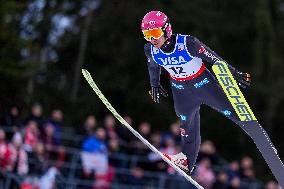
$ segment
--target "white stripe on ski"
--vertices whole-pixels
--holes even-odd
[[[138,138],[147,146],[154,152],[158,154],[161,158],[171,166],[180,174],[187,180],[190,182],[199,189],[205,189],[201,186],[187,174],[178,167],[172,162],[168,159],[158,150],[144,138],[134,129],[122,118],[112,106],[102,93],[95,83],[90,74],[86,69],[82,69],[82,72],[85,78],[97,95],[106,106],[119,121],[122,124],[126,127]]]

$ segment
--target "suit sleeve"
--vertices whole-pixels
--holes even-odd
[[[151,55],[151,53],[150,44],[148,43],[144,45],[144,51],[147,58],[147,64],[149,73],[150,81],[150,85],[153,87],[158,87],[160,84],[160,79],[161,67],[157,64],[154,61]]]
[[[190,54],[192,54],[192,55],[200,58],[204,61],[212,65],[218,61],[226,61],[216,53],[203,43],[197,39],[198,38],[192,36],[188,36],[186,40],[187,48]],[[230,70],[233,73],[237,70],[232,66],[227,63]]]

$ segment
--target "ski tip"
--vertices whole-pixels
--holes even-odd
[[[89,74],[89,73],[86,69],[82,69],[81,68],[82,74]]]

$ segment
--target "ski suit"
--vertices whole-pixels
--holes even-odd
[[[247,126],[242,124],[218,82],[205,65],[204,61],[212,65],[216,62],[223,59],[193,36],[177,34],[171,37],[168,44],[164,45],[161,49],[156,48],[150,43],[145,44],[144,49],[145,54],[148,60],[148,67],[150,79],[150,83],[152,87],[156,87],[160,86],[160,77],[161,67],[167,70],[170,76],[170,81],[174,102],[175,111],[181,122],[180,126],[182,142],[182,152],[187,156],[189,164],[189,171],[195,165],[201,141],[200,132],[200,112],[199,114],[200,105],[205,104],[221,113],[233,121],[243,129],[254,141],[272,170],[279,183],[283,185],[284,173],[283,164],[277,155],[271,142],[268,136],[264,130],[260,125],[256,126]],[[268,147],[274,159],[270,159],[271,154],[265,154]],[[235,68],[229,65],[230,72],[234,73]]]

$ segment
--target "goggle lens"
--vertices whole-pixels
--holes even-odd
[[[146,30],[142,31],[145,39],[148,41],[150,41],[153,39],[151,38],[158,39],[164,34],[164,33],[161,28],[153,28],[155,29]]]

